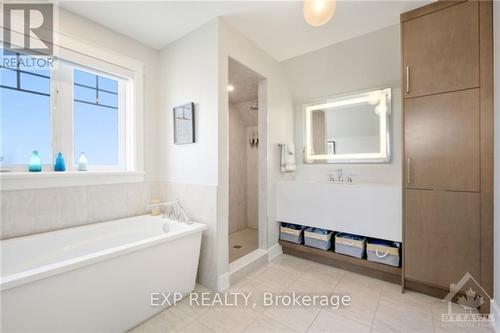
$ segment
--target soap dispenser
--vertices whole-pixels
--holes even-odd
[[[41,161],[39,154],[40,153],[36,150],[35,149],[32,153],[32,155],[29,162],[29,172],[39,172],[42,170]]]
[[[85,152],[82,152],[78,160],[78,170],[81,171],[87,171],[88,169],[88,161],[84,153]]]
[[[63,156],[61,152],[59,152],[56,157],[54,167],[54,171],[58,172],[62,172],[66,170],[65,167],[65,162]]]

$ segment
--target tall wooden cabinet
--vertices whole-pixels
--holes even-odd
[[[439,1],[401,15],[403,100],[404,121],[403,150],[404,159],[403,186],[404,252],[403,283],[405,287],[441,296],[448,291],[451,283],[457,283],[468,271],[492,295],[493,218],[492,175],[493,110],[492,101],[493,86],[492,47],[492,1]]]
[[[466,1],[458,4],[404,21],[402,33],[403,37],[403,52],[405,72],[409,70],[405,87],[406,91],[405,97],[415,97],[475,87],[479,87],[479,22],[478,18],[479,6],[478,1]],[[409,16],[409,12],[402,15],[403,19]]]

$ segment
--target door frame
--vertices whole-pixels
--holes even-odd
[[[227,90],[229,71],[229,59],[236,61],[261,76],[258,86],[258,104],[259,108],[258,115],[259,148],[258,163],[259,170],[258,201],[259,208],[258,217],[258,249],[244,257],[250,256],[257,251],[263,251],[267,253],[268,247],[268,159],[269,146],[268,123],[268,79],[243,61],[231,55],[227,55],[222,59],[221,68],[219,72],[219,101],[221,106],[219,110],[219,168],[218,172],[219,178],[217,193],[217,253],[216,257],[217,263],[217,288],[219,292],[225,290],[230,286],[229,275],[229,194],[229,97]]]

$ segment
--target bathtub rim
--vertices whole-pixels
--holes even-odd
[[[74,270],[130,253],[158,245],[170,241],[196,234],[208,229],[207,225],[197,222],[193,222],[189,224],[185,224],[190,228],[175,234],[167,233],[142,239],[138,241],[128,243],[85,255],[77,256],[73,258],[31,269],[22,272],[9,275],[0,278],[0,291],[4,291],[10,289],[66,272]],[[0,241],[1,242],[7,242],[22,239],[34,238],[44,234],[59,233],[72,229],[85,229],[94,227],[98,224],[105,223],[112,223],[121,220],[126,220],[127,218],[113,220],[95,223],[82,226],[63,229],[25,236],[12,238]],[[129,218],[152,217],[149,215],[134,216]],[[4,255],[0,252],[0,259]],[[181,222],[172,222],[176,224]]]

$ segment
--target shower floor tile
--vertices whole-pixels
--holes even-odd
[[[252,252],[258,248],[258,230],[253,228],[247,228],[229,234],[229,262],[232,262]]]

